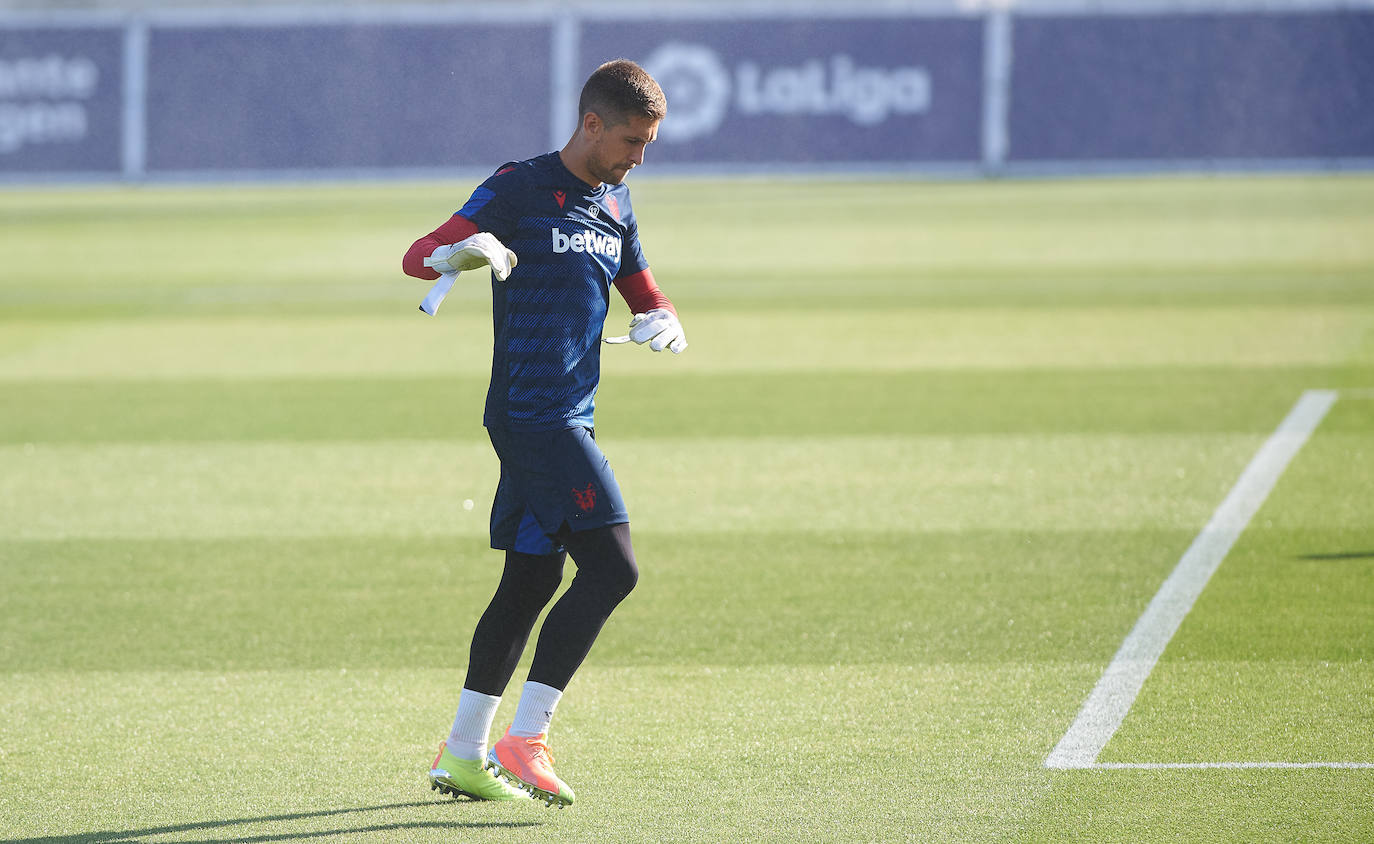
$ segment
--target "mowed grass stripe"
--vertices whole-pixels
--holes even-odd
[[[1372,302],[1366,275],[1374,254],[1368,235],[1374,180],[1360,173],[1329,176],[1194,178],[932,184],[905,181],[785,184],[635,181],[636,209],[657,274],[674,295],[750,307],[790,300],[829,310],[837,301],[858,296],[878,308],[896,302],[987,304],[1072,301],[1102,303],[1237,302]],[[209,307],[265,311],[278,302],[300,315],[318,308],[373,313],[384,307],[402,307],[404,293],[388,294],[387,279],[401,292],[421,286],[399,274],[398,258],[415,237],[448,217],[471,193],[471,182],[417,184],[208,189],[148,187],[56,192],[17,190],[0,193],[0,251],[8,257],[0,301],[39,315],[106,308],[128,316],[155,308],[191,313]],[[67,241],[78,230],[88,250],[103,257],[98,267],[72,267],[51,260],[51,243]],[[845,244],[844,270],[817,272],[814,236],[821,219],[831,242]]]
[[[399,840],[430,840],[439,835],[477,841],[509,841],[512,835],[533,835],[543,842],[768,840],[780,828],[794,841],[847,839],[882,840],[937,832],[959,839],[1013,822],[1024,807],[1025,790],[1037,788],[1034,770],[1016,763],[1036,746],[1052,717],[1027,701],[1075,672],[1070,666],[1034,671],[1022,664],[902,666],[878,665],[738,667],[671,663],[633,668],[584,667],[557,713],[559,772],[578,788],[579,805],[563,813],[537,805],[470,804],[432,796],[423,775],[450,724],[462,673],[456,669],[128,672],[49,672],[8,676],[0,710],[0,736],[22,730],[24,747],[7,758],[0,817],[10,838],[103,833],[108,840],[172,835],[175,840],[238,840],[389,835]],[[856,787],[851,768],[905,784],[903,788]],[[799,793],[824,806],[826,811],[798,811]],[[509,696],[496,718],[508,723],[516,702]],[[105,764],[110,747],[122,748],[118,764]],[[348,764],[345,788],[338,765]]]
[[[1075,661],[1088,654],[1108,658],[1130,620],[1189,539],[1187,531],[1020,531],[772,533],[668,533],[647,529],[633,532],[642,579],[596,644],[598,665],[651,665],[697,661],[716,665]],[[147,669],[227,670],[344,667],[428,667],[465,661],[462,645],[500,577],[502,556],[479,538],[378,537],[374,538],[170,540],[45,540],[0,542],[0,671]],[[419,635],[437,622],[453,636]],[[568,564],[565,586],[576,570]]]
[[[1049,778],[1032,759],[1052,736],[1080,667],[1066,664],[872,665],[731,667],[694,663],[622,668],[588,665],[577,677],[557,716],[560,772],[579,788],[577,809],[551,813],[541,807],[462,803],[431,797],[422,774],[449,725],[459,674],[450,669],[38,673],[10,675],[0,709],[0,736],[21,729],[25,744],[7,757],[0,812],[8,836],[211,841],[344,838],[424,841],[439,836],[497,842],[524,835],[551,842],[781,840],[1057,840],[1073,834],[1104,841],[1123,824],[1121,813],[1101,814],[1114,798],[1126,801],[1143,837],[1196,838],[1200,824],[1241,840],[1264,840],[1276,829],[1295,829],[1338,840],[1360,840],[1374,818],[1368,801],[1351,800],[1370,776],[1367,771],[1224,772],[1152,771]],[[340,787],[338,766],[321,763],[321,749],[348,761],[349,787]],[[1205,792],[1196,810],[1180,811],[1178,794]],[[509,721],[515,701],[504,699],[496,720]],[[854,769],[890,787],[855,782]],[[121,748],[119,764],[105,764],[110,747]],[[825,810],[799,809],[800,794]]]
[[[669,438],[1037,433],[1261,433],[1306,386],[1374,383],[1374,369],[1156,369],[1099,371],[955,371],[738,374],[615,375],[604,380],[598,395],[598,427],[610,448],[627,433]],[[83,443],[418,440],[487,441],[480,423],[487,386],[486,376],[378,376],[345,378],[84,380],[17,381],[5,385],[0,399],[0,443]]]
[[[874,530],[1198,528],[1262,439],[1248,434],[1123,435],[1063,434],[904,437],[740,438],[707,440],[621,439],[605,447],[627,496],[633,521],[662,530]],[[199,443],[156,445],[10,445],[0,449],[0,535],[18,538],[196,538],[252,536],[482,535],[487,530],[486,511],[497,477],[497,464],[488,444],[415,441],[366,443]]]
[[[899,261],[818,274],[772,265],[713,267],[709,275],[690,274],[675,264],[659,279],[695,320],[716,312],[769,311],[784,301],[789,310],[832,311],[837,307],[884,310],[899,302],[903,307],[978,309],[1091,307],[1096,308],[1178,306],[1369,306],[1374,300],[1367,269],[1356,260],[1327,262],[1319,258],[1297,259],[1285,268],[1255,260],[1214,265],[1204,258],[1188,266],[1133,265],[1128,271],[1109,261],[1068,266],[1028,262],[1013,266],[988,266],[973,261],[914,272]],[[24,287],[0,287],[0,308],[7,319],[28,321],[38,325],[119,319],[202,318],[209,310],[219,317],[282,319],[346,318],[412,314],[427,289],[388,265],[348,281],[307,271],[268,281],[259,276],[199,280],[191,284],[162,277],[131,279],[119,286],[104,278],[78,282],[49,279]],[[490,295],[484,279],[474,278],[459,283],[445,300],[443,314],[485,312]],[[798,243],[792,248],[808,255],[809,243]]]
[[[1352,762],[1374,766],[1374,740],[1367,726],[1374,714],[1370,691],[1374,686],[1374,666],[1367,657],[1373,652],[1365,646],[1356,660],[1278,659],[1265,655],[1253,659],[1235,658],[1219,661],[1172,661],[1157,668],[1119,736],[1103,751],[1100,761],[1127,763]],[[1312,641],[1300,626],[1279,622],[1297,636]],[[1358,590],[1362,585],[1353,580],[1345,585]],[[1368,613],[1367,602],[1353,608]],[[1335,605],[1350,605],[1338,598]]]
[[[1367,340],[1374,307],[1363,305],[1313,305],[1119,308],[971,309],[891,307],[869,309],[714,311],[693,315],[689,302],[681,307],[692,350],[679,357],[655,355],[639,347],[610,347],[601,352],[605,372],[664,375],[700,372],[794,372],[1060,368],[1080,370],[1126,367],[1264,367],[1374,364],[1374,344]],[[28,322],[27,340],[0,355],[0,379],[355,376],[360,375],[485,375],[491,368],[490,306],[483,303],[467,310],[442,311],[433,319],[417,312],[358,317],[159,318],[53,323],[36,332]],[[618,301],[605,333],[618,333],[626,318]]]

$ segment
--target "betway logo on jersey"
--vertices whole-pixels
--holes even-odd
[[[619,258],[622,242],[619,237],[597,233],[589,229],[569,236],[554,226],[551,230],[553,252],[560,254],[569,252],[598,254],[611,258]]]
[[[744,115],[841,116],[860,126],[877,126],[894,115],[911,115],[929,112],[932,102],[931,72],[920,66],[862,67],[849,55],[841,54],[807,60],[799,65],[764,68],[752,61],[741,61],[731,70],[714,50],[701,45],[670,42],[659,47],[643,62],[646,69],[658,80],[674,103],[673,118],[661,124],[659,138],[666,141],[681,141],[713,133],[720,127],[731,108]]]

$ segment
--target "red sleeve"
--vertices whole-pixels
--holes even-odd
[[[615,286],[630,307],[632,314],[644,313],[655,308],[663,308],[675,314],[677,313],[672,303],[656,284],[650,269],[647,268],[638,273],[614,280]]]
[[[440,272],[424,266],[423,261],[432,254],[437,247],[458,242],[478,232],[478,227],[466,218],[455,213],[451,218],[433,232],[417,240],[405,253],[402,263],[403,272],[407,275],[425,280],[434,280],[440,277]]]

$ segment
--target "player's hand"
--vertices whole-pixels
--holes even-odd
[[[644,313],[635,315],[630,322],[629,339],[637,344],[649,343],[649,347],[656,353],[666,348],[678,355],[688,347],[683,328],[677,316],[671,311],[661,308],[657,308]]]
[[[516,254],[499,241],[495,236],[487,232],[479,232],[457,243],[438,247],[429,257],[424,259],[424,265],[443,273],[457,273],[487,265],[491,267],[498,281],[505,281],[517,263]]]

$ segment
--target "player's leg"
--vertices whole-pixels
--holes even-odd
[[[517,664],[539,614],[560,585],[566,553],[542,535],[504,469],[492,510],[492,547],[507,549],[501,580],[472,637],[469,652],[469,666],[451,731],[430,770],[431,787],[447,793],[461,793],[480,799],[521,799],[527,794],[489,773],[485,759],[490,728],[503,692]]]
[[[519,486],[546,539],[566,545],[579,570],[567,593],[552,608],[536,644],[535,663],[540,666],[524,685],[513,728],[487,755],[496,768],[551,804],[567,805],[573,801],[573,791],[553,773],[546,743],[547,727],[569,679],[582,662],[610,612],[634,586],[638,576],[629,540],[628,517],[616,479],[589,428],[572,428],[551,432],[519,433],[492,431],[492,440],[514,484]]]
[[[470,648],[468,671],[451,731],[430,770],[431,788],[488,800],[523,799],[527,794],[490,773],[485,759],[491,726],[503,692],[519,660],[537,617],[558,588],[566,555],[563,551],[538,556],[511,550],[506,552],[506,563],[498,589],[478,623]]]
[[[622,523],[567,534],[563,541],[577,566],[577,572],[570,587],[549,612],[539,634],[529,679],[562,690],[585,659],[603,626],[615,608],[634,588],[638,579],[638,570],[630,538],[629,523]]]
[[[467,673],[464,688],[499,698],[503,693],[525,648],[528,638],[539,615],[555,594],[561,582],[566,551],[535,555],[508,549],[501,580],[488,606],[479,620],[471,641]]]
[[[576,798],[572,788],[554,773],[552,756],[547,748],[547,734],[555,710],[571,678],[583,662],[610,614],[636,585],[638,575],[627,522],[559,536],[579,568],[570,587],[549,612],[541,628],[529,677],[523,689],[512,725],[487,755],[498,771],[514,779],[549,804],[570,805]]]

